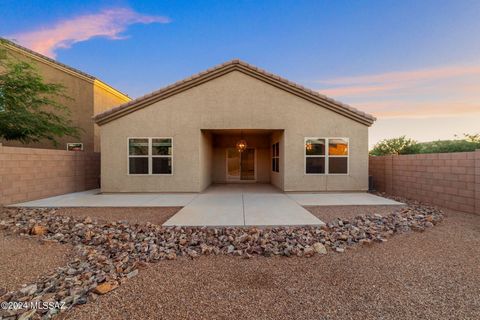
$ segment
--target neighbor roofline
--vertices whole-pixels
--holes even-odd
[[[0,37],[0,45],[2,45],[6,48],[48,65],[54,68],[93,84],[97,84],[111,93],[122,99],[126,101],[131,101],[131,98],[126,94],[111,86],[99,79],[95,77],[77,69],[62,63],[22,46],[15,43],[7,39]]]
[[[202,72],[136,99],[96,115],[93,118],[98,125],[102,125],[157,102],[214,79],[233,71],[238,71],[248,75],[290,93],[349,118],[370,127],[376,119],[375,117],[309,89],[278,76],[239,60],[232,60]]]

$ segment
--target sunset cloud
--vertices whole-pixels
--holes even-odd
[[[413,70],[401,72],[393,72],[336,78],[318,81],[325,88],[319,89],[320,93],[340,99],[378,117],[414,117],[437,116],[473,113],[480,113],[480,64],[464,66],[447,66],[436,68]]]
[[[22,45],[52,58],[56,57],[56,49],[62,49],[69,48],[75,43],[88,40],[94,37],[104,37],[113,40],[118,40],[126,38],[121,35],[130,25],[137,24],[166,23],[170,22],[169,17],[145,15],[136,12],[128,8],[116,8],[104,10],[99,13],[83,15],[64,20],[60,20],[52,25],[36,30],[10,35],[5,37],[15,41]]]

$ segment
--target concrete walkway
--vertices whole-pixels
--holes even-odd
[[[104,194],[100,193],[100,188],[86,191],[73,193],[32,201],[10,205],[12,207],[179,207],[183,207],[193,200],[198,195],[195,193],[128,193]]]
[[[269,226],[292,225],[320,225],[325,224],[301,206],[363,205],[400,205],[402,203],[363,192],[353,193],[284,193],[269,184],[224,184],[222,185],[213,185],[201,193],[132,193],[102,194],[99,189],[74,193],[11,205],[15,207],[183,207],[180,211],[168,220],[164,225],[171,226],[175,225],[184,226],[244,226],[248,225]]]
[[[292,199],[302,206],[328,206],[351,205],[403,205],[403,203],[364,192],[329,193],[287,193],[288,197]]]
[[[165,226],[246,226],[252,225],[261,226],[300,225],[323,225],[324,223],[279,190],[268,184],[231,184],[227,185],[214,185],[210,187],[204,192],[199,194],[195,199],[164,223]]]

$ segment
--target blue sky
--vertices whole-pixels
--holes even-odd
[[[51,56],[60,61],[94,75],[131,96],[136,97],[233,58],[239,58],[375,115],[380,119],[370,130],[371,144],[383,138],[405,134],[419,140],[445,139],[464,132],[480,132],[480,32],[480,1],[280,1],[36,1],[3,0],[0,4],[1,15],[0,34],[30,48]]]

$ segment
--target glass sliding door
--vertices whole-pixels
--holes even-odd
[[[234,148],[228,148],[227,151],[227,180],[231,181],[240,180],[240,152],[239,152]]]
[[[227,169],[226,175],[227,181],[255,180],[255,148],[247,148],[241,153],[234,148],[227,148],[226,155],[226,162]]]
[[[242,152],[241,155],[241,180],[255,180],[255,149],[252,148],[248,148]]]

